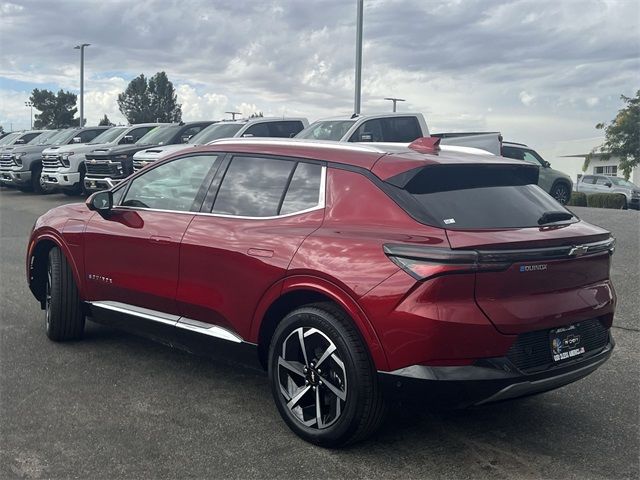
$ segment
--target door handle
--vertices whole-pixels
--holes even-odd
[[[151,243],[156,244],[160,244],[167,245],[172,243],[172,238],[167,236],[160,236],[154,235],[149,238],[149,239]]]
[[[249,248],[247,252],[247,254],[252,256],[259,257],[271,258],[274,254],[273,250],[262,249],[256,248]]]

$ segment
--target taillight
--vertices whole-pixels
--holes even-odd
[[[446,274],[469,273],[480,271],[493,271],[506,269],[511,263],[497,262],[481,262],[479,252],[472,250],[453,250],[446,248],[404,245],[384,245],[384,252],[391,260],[416,279],[422,280]]]

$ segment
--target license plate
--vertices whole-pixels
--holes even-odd
[[[571,326],[554,329],[551,329],[549,334],[553,360],[557,362],[577,357],[585,353],[585,349],[582,345],[581,335],[578,333],[576,324]]]

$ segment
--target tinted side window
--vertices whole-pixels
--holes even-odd
[[[86,130],[77,135],[80,137],[81,141],[80,143],[85,143],[89,142],[95,138],[96,136],[105,131],[106,130]]]
[[[147,133],[152,129],[157,127],[149,126],[147,127],[142,127],[134,129],[127,134],[133,136],[133,141],[134,143],[144,136]]]
[[[596,177],[592,176],[584,176],[582,182],[582,183],[589,184],[595,184]]]
[[[22,135],[21,139],[22,139],[24,143],[27,143],[33,139],[37,136],[41,134],[41,132],[32,132],[30,133],[29,133]]]
[[[524,151],[521,149],[507,146],[503,146],[502,149],[502,156],[504,157],[516,159],[520,160],[524,160]]]
[[[194,206],[194,202],[205,178],[217,160],[217,155],[198,155],[180,158],[151,169],[133,180],[121,205],[125,206],[180,211],[189,211],[200,206]]]
[[[611,183],[607,178],[603,177],[597,177],[596,184],[599,185],[606,185],[607,183]]]
[[[264,137],[269,137],[269,129],[266,123],[258,123],[249,127],[243,134],[243,136]]]
[[[382,119],[374,119],[365,122],[356,130],[352,136],[349,141],[352,142],[368,141],[375,142],[383,142],[383,130]]]
[[[268,124],[269,131],[271,137],[290,138],[295,136],[298,133],[303,130],[303,126],[302,122],[298,121],[281,121],[277,122],[272,122]]]
[[[190,138],[198,133],[204,128],[207,126],[205,125],[196,125],[189,128],[182,132],[180,140],[181,142],[183,138]]]
[[[417,118],[413,117],[395,117],[393,118],[385,119],[383,123],[383,134],[385,142],[411,142],[418,138],[422,137],[422,133]]]
[[[321,165],[304,163],[297,164],[279,213],[283,215],[298,212],[312,208],[318,205],[320,201],[320,192],[322,169]]]
[[[252,217],[277,216],[283,194],[296,163],[283,160],[235,156],[232,160],[224,176],[216,197],[212,213]]]
[[[417,118],[413,117],[393,117],[391,118],[375,119],[364,122],[354,133],[349,141],[354,142],[365,141],[380,142],[395,142],[408,143],[423,136]]]

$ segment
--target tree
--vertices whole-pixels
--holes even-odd
[[[124,92],[118,96],[118,105],[121,112],[131,124],[150,122],[180,122],[182,117],[181,105],[177,103],[177,96],[173,84],[168,78],[165,72],[159,72],[149,79],[142,74],[131,81]]]
[[[264,117],[264,115],[262,111],[258,112],[255,112],[248,117],[249,118],[260,118]]]
[[[598,154],[602,160],[607,160],[612,156],[616,156],[620,158],[619,166],[627,180],[630,176],[632,169],[640,164],[640,89],[633,98],[621,95],[621,98],[627,105],[618,112],[615,119],[607,126],[603,123],[596,124],[596,129],[604,129],[605,135],[605,141],[603,145],[593,150],[587,159],[588,162],[591,156]]]
[[[107,115],[108,114],[105,114],[98,124],[100,126],[115,126],[115,124],[111,122]]]
[[[48,90],[44,90],[34,89],[29,99],[33,103],[33,107],[42,113],[35,114],[34,129],[51,128],[65,128],[78,125],[79,120],[74,117],[78,110],[75,106],[77,98],[76,94],[70,92],[61,90],[56,94]]]

